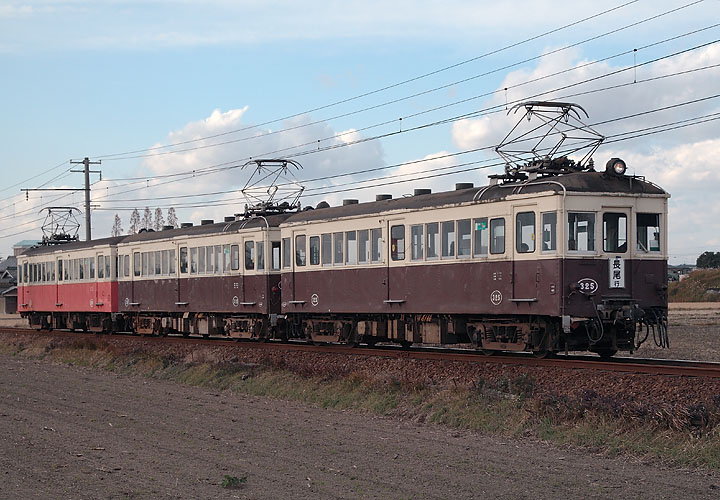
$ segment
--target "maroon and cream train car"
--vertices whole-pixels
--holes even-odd
[[[123,237],[102,239],[89,242],[71,242],[60,245],[36,247],[26,250],[18,259],[19,278],[18,283],[18,310],[23,316],[28,318],[31,325],[40,328],[65,328],[95,331],[106,331],[111,328],[110,319],[118,309],[116,270],[116,245]]]
[[[219,335],[252,338],[272,338],[278,335],[278,315],[280,311],[280,277],[281,249],[279,223],[286,215],[275,215],[153,232],[145,232],[126,237],[118,246],[119,265],[118,286],[119,308],[118,327],[144,333],[165,334],[177,331],[184,334]]]
[[[666,317],[666,238],[667,192],[641,178],[590,171],[493,184],[482,188],[462,186],[452,191],[306,211],[291,216],[281,225],[283,244],[287,247],[282,272],[282,312],[287,315],[290,334],[319,341],[374,342],[385,340],[439,344],[469,342],[485,350],[530,350],[540,354],[562,350],[590,350],[605,355],[638,347],[635,335],[640,325],[656,325],[660,329]]]

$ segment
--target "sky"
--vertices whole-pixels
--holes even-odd
[[[83,211],[83,191],[20,191],[24,189],[82,188],[84,179],[69,160],[101,161],[91,179],[93,238],[109,236],[116,213],[127,233],[131,211],[175,207],[180,222],[198,222],[243,212],[246,201],[240,192],[252,174],[249,158],[286,157],[303,167],[292,172],[305,189],[300,200],[304,207],[324,200],[335,206],[348,197],[368,202],[385,193],[398,197],[417,189],[450,190],[457,181],[486,185],[488,176],[504,169],[494,149],[518,121],[512,104],[530,100],[556,100],[576,103],[589,113],[583,120],[606,139],[593,156],[599,168],[611,157],[624,158],[631,174],[640,175],[670,191],[668,240],[671,264],[693,263],[703,251],[720,251],[720,132],[720,0],[616,0],[606,3],[578,0],[496,2],[474,1],[380,1],[307,2],[240,0],[185,0],[125,1],[102,0],[0,1],[0,145],[4,158],[0,188],[0,256],[8,256],[17,241],[40,238],[45,206],[74,206]],[[84,238],[83,214],[78,215],[80,237]]]

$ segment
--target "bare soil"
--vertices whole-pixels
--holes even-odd
[[[314,408],[288,402],[215,391],[168,382],[0,355],[0,460],[3,472],[0,489],[1,498],[479,498],[484,497],[507,498],[717,498],[720,476],[666,468],[637,461],[604,458],[581,451],[561,449],[530,440],[504,440],[390,419]],[[240,489],[223,489],[220,485],[224,474],[248,478]]]

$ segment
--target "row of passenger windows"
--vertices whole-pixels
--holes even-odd
[[[111,278],[111,256],[98,255],[97,258],[97,268],[96,265],[96,258],[60,259],[57,260],[57,281],[75,281],[87,279],[95,279],[97,270],[97,278]],[[19,283],[26,283],[56,282],[56,263],[52,261],[36,263],[24,263],[21,274],[19,272]]]
[[[302,267],[307,264],[327,266],[336,265],[349,265],[369,263],[378,263],[382,261],[382,233],[381,228],[352,231],[325,233],[316,236],[296,235],[295,240],[295,264]],[[283,267],[290,268],[290,243],[289,238],[283,238]]]
[[[405,260],[407,247],[412,261],[478,257],[505,253],[506,225],[505,217],[454,220],[413,225],[409,225],[409,245],[406,247],[406,225],[392,225],[390,229],[390,256],[393,261]],[[382,262],[382,229],[374,229],[326,233],[314,236],[296,235],[295,240],[295,265],[301,267],[311,265],[350,265]],[[240,245],[225,245],[179,247],[179,269],[181,274],[222,274],[240,270]],[[57,281],[72,281],[95,278],[96,272],[99,279],[111,277],[111,257],[98,254],[97,258],[61,259],[57,261]],[[596,252],[595,236],[596,214],[592,212],[568,212],[567,250],[573,252]],[[148,252],[133,252],[133,276],[176,276],[176,249],[168,249]],[[628,230],[627,214],[620,212],[604,212],[602,216],[603,252],[622,253],[627,252]],[[660,252],[660,215],[651,213],[636,214],[637,251],[646,252]],[[528,211],[517,213],[515,223],[517,253],[533,253],[536,249],[536,212]],[[20,283],[54,282],[56,276],[55,261],[37,263],[24,263],[19,279]],[[265,244],[261,241],[244,241],[244,270],[265,270]],[[557,212],[544,212],[540,217],[542,234],[540,246],[542,251],[556,251]],[[283,238],[281,242],[271,242],[270,270],[291,267],[290,238]],[[131,277],[130,255],[120,255],[115,267],[115,277]]]

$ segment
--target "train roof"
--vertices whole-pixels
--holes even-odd
[[[481,202],[499,201],[513,194],[529,194],[545,192],[563,193],[563,189],[568,192],[591,193],[606,193],[636,195],[651,195],[668,196],[666,191],[641,177],[629,176],[613,176],[594,171],[590,172],[579,172],[557,176],[539,177],[535,180],[519,182],[510,182],[487,186],[479,186],[429,194],[424,194],[371,202],[361,203],[303,211],[292,215],[287,219],[286,223],[296,223],[310,221],[377,214],[397,210],[411,210],[459,204],[472,202],[476,197]]]

